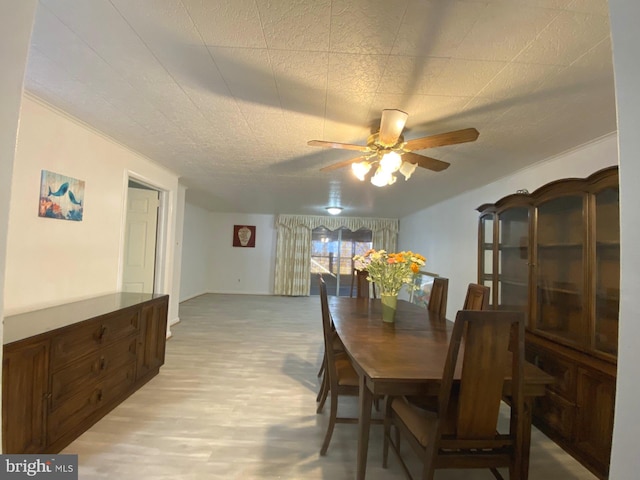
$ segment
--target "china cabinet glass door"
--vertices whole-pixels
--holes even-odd
[[[585,313],[585,274],[584,267],[586,227],[583,214],[585,201],[584,195],[573,195],[553,199],[540,204],[537,209],[536,276],[536,297],[534,329],[538,332],[554,338],[564,343],[586,346],[588,334],[587,317]]]
[[[491,291],[490,298],[490,308],[493,308],[494,302],[494,292],[496,288],[494,274],[494,214],[485,214],[480,219],[480,228],[479,237],[480,241],[479,250],[479,270],[480,274],[479,283],[486,286],[490,287]]]
[[[595,320],[593,342],[593,348],[597,351],[611,355],[617,355],[618,331],[618,320],[620,289],[620,239],[619,216],[619,195],[618,188],[606,188],[595,195],[595,264],[594,268],[595,292]]]
[[[499,227],[499,264],[498,287],[498,304],[500,310],[516,310],[528,312],[529,296],[529,207],[515,207],[504,211],[498,215]]]

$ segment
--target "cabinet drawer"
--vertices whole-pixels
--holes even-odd
[[[555,382],[547,386],[547,389],[555,392],[570,402],[574,402],[576,393],[576,365],[562,359],[557,356],[557,355],[538,348],[526,345],[526,359],[548,374],[554,377]]]
[[[51,411],[55,410],[68,398],[72,396],[81,389],[86,389],[114,371],[136,361],[136,356],[138,336],[132,336],[95,352],[59,370],[52,375],[52,388]]]
[[[67,330],[54,337],[52,344],[52,351],[51,366],[54,371],[68,363],[93,352],[100,347],[129,336],[138,332],[139,326],[139,309],[129,309],[88,321],[76,326],[71,330]]]
[[[85,388],[61,404],[59,408],[48,415],[48,443],[56,442],[62,435],[71,435],[74,439],[96,421],[95,413],[99,410],[107,407],[111,404],[115,406],[113,401],[128,391],[135,380],[135,364],[117,370],[90,388]]]
[[[568,439],[572,439],[574,430],[576,410],[575,404],[569,402],[560,396],[551,391],[547,390],[545,396],[536,398],[535,401],[533,415],[542,420],[547,426],[555,431],[564,438]]]

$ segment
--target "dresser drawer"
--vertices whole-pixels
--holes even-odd
[[[70,330],[66,329],[52,339],[52,346],[51,367],[54,372],[71,361],[75,361],[79,358],[113,342],[137,333],[139,328],[139,309],[128,309],[81,323]]]
[[[547,389],[555,392],[570,402],[574,402],[576,395],[576,381],[577,369],[575,363],[571,363],[560,358],[555,354],[539,348],[526,345],[526,359],[548,374],[554,377],[555,382],[547,386]]]
[[[52,375],[52,386],[51,411],[55,410],[67,399],[75,394],[81,389],[85,389],[98,382],[106,376],[110,375],[113,371],[136,361],[136,356],[138,336],[131,336],[112,345],[88,355],[79,360],[60,369]]]
[[[124,367],[103,378],[100,382],[88,388],[83,389],[60,405],[58,409],[50,413],[48,419],[48,443],[56,442],[62,435],[72,435],[74,439],[80,434],[75,430],[80,427],[80,433],[85,430],[99,418],[96,413],[103,408],[108,408],[110,404],[116,405],[112,402],[130,390],[130,386],[135,382],[135,364],[133,363],[127,367]]]

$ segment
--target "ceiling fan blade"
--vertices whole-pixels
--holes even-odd
[[[392,109],[386,109],[382,111],[379,135],[379,143],[385,146],[392,146],[396,144],[404,128],[408,115],[407,113],[400,110]]]
[[[315,146],[325,148],[331,148],[351,150],[367,152],[371,149],[365,145],[360,145],[332,142],[316,140],[307,141],[309,146]]]
[[[474,128],[468,128],[462,130],[454,131],[430,136],[407,141],[403,148],[409,151],[419,150],[449,145],[475,141],[479,137],[479,132]]]
[[[331,165],[321,168],[320,171],[330,171],[345,167],[350,165],[353,163],[366,160],[362,157],[357,157],[355,158],[354,158],[335,163]]]
[[[417,163],[420,167],[434,171],[438,172],[446,169],[451,165],[447,162],[446,162],[422,155],[411,152],[407,152],[402,155],[402,160],[411,163]]]

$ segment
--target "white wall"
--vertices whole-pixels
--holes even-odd
[[[182,260],[182,271],[180,285],[180,298],[181,302],[202,294],[209,292],[209,268],[212,249],[210,232],[211,228],[210,212],[192,204],[186,203],[184,213]]]
[[[558,179],[572,177],[583,178],[605,167],[617,164],[617,146],[615,134],[604,138],[556,157],[532,166],[483,187],[466,193],[409,216],[400,219],[399,249],[415,251],[428,257],[425,269],[449,278],[449,285],[447,315],[451,317],[461,308],[468,284],[477,281],[477,238],[479,213],[475,209],[485,203],[492,203],[504,196],[515,192],[519,189],[526,189],[531,192],[549,182]]]
[[[172,293],[178,181],[178,176],[31,97],[25,95],[22,105],[13,175],[8,228],[5,295],[5,314],[16,313],[117,291],[121,285],[122,250],[125,222],[125,198],[129,174],[167,192],[167,207],[164,222],[169,233],[159,254],[164,256],[166,267],[162,273],[164,293]],[[42,169],[85,180],[84,217],[82,222],[75,222],[37,217],[41,173]],[[171,298],[170,311],[177,312],[177,298]]]
[[[262,294],[272,295],[274,290],[275,250],[276,240],[275,219],[274,215],[243,214],[211,213],[211,222],[210,240],[211,256],[209,266],[209,291],[216,293]],[[256,239],[255,248],[232,247],[233,225],[256,225]]]
[[[205,293],[259,294],[272,295],[274,288],[275,250],[276,241],[275,216],[271,215],[209,212],[197,206],[187,203],[185,211],[180,302]],[[232,247],[234,225],[256,225],[256,237],[255,248]]]
[[[621,291],[618,368],[614,430],[610,474],[612,480],[638,479],[640,468],[640,458],[637,445],[640,434],[640,412],[637,407],[640,393],[637,370],[640,357],[638,346],[640,339],[640,256],[640,226],[638,211],[640,203],[640,189],[638,185],[640,178],[640,94],[638,88],[640,84],[640,63],[638,53],[640,34],[637,23],[640,18],[640,2],[627,0],[609,0],[612,33],[618,121],[621,185]]]

